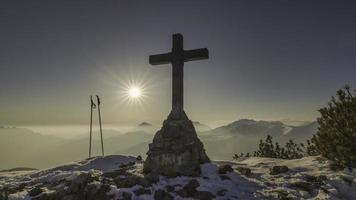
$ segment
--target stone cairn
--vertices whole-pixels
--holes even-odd
[[[147,154],[147,158],[144,164],[144,172],[147,173],[160,174],[168,176],[177,176],[181,175],[192,176],[196,176],[200,175],[200,165],[203,163],[209,162],[209,158],[206,154],[202,143],[197,136],[195,129],[191,120],[184,114],[184,118],[178,120],[170,118],[171,114],[163,123],[163,127],[155,134],[153,141],[149,146],[149,150]]]
[[[196,60],[207,59],[208,57],[208,49],[204,48],[203,49],[185,50],[183,48],[183,36],[180,34],[173,34],[173,45],[172,52],[150,56],[149,60],[150,64],[154,65],[167,64],[171,63],[173,68],[172,71],[173,78],[172,91],[172,110],[169,116],[163,123],[163,127],[155,135],[153,141],[149,146],[149,150],[144,165],[144,173],[149,174],[172,176],[184,175],[189,176],[196,176],[200,175],[200,165],[210,161],[206,154],[202,143],[197,136],[195,129],[191,120],[189,120],[183,109],[183,72],[184,62]]]

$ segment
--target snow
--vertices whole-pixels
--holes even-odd
[[[219,191],[223,190],[227,190],[226,195],[220,198],[223,199],[234,199],[237,197],[244,199],[252,199],[256,196],[255,192],[260,189],[262,189],[260,185],[254,182],[250,181],[246,178],[236,173],[232,172],[226,174],[226,176],[230,178],[230,180],[222,180],[220,175],[218,173],[218,167],[214,164],[209,163],[202,165],[202,177],[207,177],[210,179],[199,178],[200,188],[199,186],[198,190],[203,191],[209,191],[215,194]],[[219,198],[219,197],[217,199],[221,199]]]
[[[288,135],[288,134],[292,129],[293,131],[293,128],[289,126],[285,125],[281,126],[283,127],[283,135]]]
[[[216,161],[201,165],[202,174],[198,177],[191,177],[183,176],[170,178],[162,176],[159,177],[159,181],[146,188],[152,192],[149,194],[135,195],[134,191],[144,187],[140,185],[135,185],[129,188],[117,188],[116,184],[111,184],[108,194],[112,195],[115,199],[122,198],[123,193],[130,193],[133,200],[150,200],[154,199],[154,192],[160,189],[165,190],[168,185],[174,187],[174,191],[168,193],[177,200],[184,199],[176,193],[194,178],[199,182],[198,191],[206,191],[216,196],[216,199],[243,199],[247,200],[252,199],[276,199],[281,198],[281,196],[293,199],[331,199],[335,200],[348,199],[356,199],[356,174],[355,170],[351,171],[345,170],[336,172],[329,169],[328,161],[317,156],[291,160],[285,160],[270,158],[260,158],[254,157],[243,159],[236,161]],[[0,191],[4,186],[11,187],[16,187],[23,183],[35,186],[35,185],[48,183],[53,185],[59,183],[63,180],[68,181],[75,181],[82,174],[87,173],[96,174],[100,176],[104,173],[117,170],[124,165],[134,163],[132,171],[142,177],[142,162],[138,161],[133,157],[129,156],[111,155],[112,156],[97,157],[67,164],[50,169],[35,171],[0,173]],[[230,164],[234,170],[238,167],[246,167],[251,169],[252,175],[248,177],[241,175],[238,171],[228,172],[225,174],[219,174],[219,166]],[[28,194],[30,187],[9,195],[10,200],[31,199]],[[290,168],[288,172],[270,176],[269,171],[272,167],[284,165]],[[318,177],[319,176],[325,176],[326,180],[320,186],[310,185],[307,180],[308,176]],[[99,189],[103,183],[99,179],[89,183]],[[219,191],[225,191],[224,195],[218,196]],[[54,192],[49,189],[44,192]]]
[[[356,199],[356,173],[355,169],[351,172],[347,170],[335,172],[331,170],[328,166],[329,165],[328,161],[318,156],[312,156],[299,159],[290,160],[286,160],[270,158],[261,158],[253,157],[230,164],[235,165],[246,166],[250,168],[255,175],[255,179],[264,184],[267,183],[272,184],[262,191],[265,195],[269,193],[272,194],[278,190],[286,191],[290,196],[299,199],[299,198],[312,199]],[[322,175],[327,177],[327,183],[313,195],[299,189],[287,187],[291,184],[304,181],[305,183],[305,177],[309,175],[317,177]],[[269,175],[269,170],[271,167],[277,165],[285,165],[290,169],[288,173],[277,175]],[[349,184],[343,179],[348,179],[351,184]]]
[[[78,171],[99,170],[103,171],[104,172],[116,170],[119,167],[124,164],[127,164],[131,162],[135,162],[136,158],[131,156],[113,155],[108,155],[110,156],[100,157],[95,157],[81,161],[71,163],[51,169],[51,171],[74,171],[72,170]]]

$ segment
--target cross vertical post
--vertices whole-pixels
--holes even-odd
[[[187,117],[184,111],[183,103],[184,99],[183,93],[184,87],[184,82],[183,84],[184,76],[184,62],[196,60],[207,59],[209,58],[209,54],[208,49],[204,48],[202,49],[188,50],[184,50],[183,45],[183,38],[182,34],[178,33],[179,34],[173,34],[173,40],[172,51],[168,53],[155,55],[151,55],[149,58],[149,63],[152,65],[156,65],[172,63],[172,110],[168,118],[179,120]]]
[[[172,83],[172,114],[178,115],[176,116],[171,116],[176,118],[180,118],[183,112],[183,105],[184,98],[183,93],[184,87],[183,83],[184,61],[180,58],[183,53],[183,36],[180,34],[175,34],[173,35],[172,54],[172,68],[173,66],[172,73],[173,80]]]

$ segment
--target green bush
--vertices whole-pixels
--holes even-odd
[[[338,91],[336,97],[332,97],[331,101],[327,104],[329,105],[319,110],[321,115],[318,119],[319,127],[317,133],[313,136],[312,141],[315,145],[318,151],[325,157],[333,161],[343,167],[356,167],[356,91],[351,91],[349,85]]]
[[[258,157],[276,158],[283,159],[295,159],[302,158],[305,154],[310,155],[305,150],[305,148],[303,144],[295,144],[293,140],[289,140],[285,145],[284,147],[280,147],[279,143],[277,141],[274,145],[272,136],[268,135],[264,142],[262,139],[259,144],[259,149],[253,152],[253,156]],[[232,159],[237,159],[243,157],[250,157],[249,153],[245,154],[241,153],[239,154],[235,154]],[[308,144],[307,148],[308,150],[309,146]]]
[[[310,140],[308,138],[307,142],[306,153],[309,156],[315,156],[320,155],[320,153],[317,148],[315,144]]]

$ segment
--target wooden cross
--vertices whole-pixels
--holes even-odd
[[[183,109],[183,72],[184,62],[205,59],[209,59],[209,53],[207,48],[196,49],[192,50],[183,50],[183,38],[182,34],[178,33],[179,34],[173,34],[173,44],[172,51],[168,53],[149,56],[149,63],[152,65],[168,64],[171,63],[173,68],[172,73],[173,78],[172,91],[172,110],[169,118],[174,119],[178,119],[176,120],[182,119],[186,116]]]

